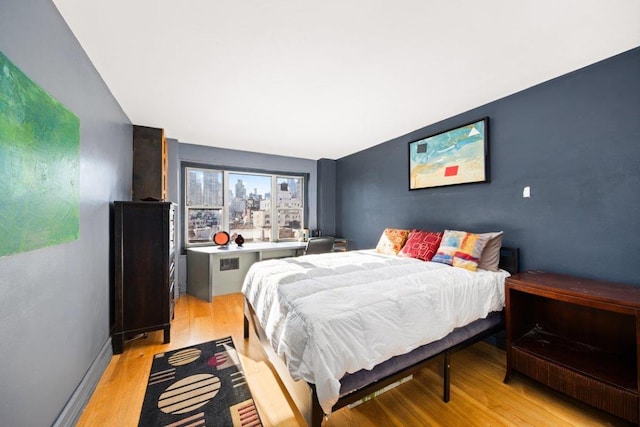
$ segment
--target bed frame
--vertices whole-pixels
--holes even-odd
[[[504,316],[502,311],[490,313],[485,319],[479,319],[461,328],[457,328],[441,340],[424,345],[406,354],[394,357],[378,365],[371,370],[362,370],[345,376],[341,379],[340,398],[333,407],[334,411],[357,401],[420,370],[432,359],[440,355],[444,355],[443,384],[444,382],[443,399],[447,403],[450,399],[450,356],[457,351],[495,334],[504,328]],[[245,297],[244,302],[244,338],[249,339],[249,322],[253,323],[255,332],[269,360],[268,364],[273,372],[280,380],[301,416],[310,427],[320,427],[324,418],[324,414],[316,395],[315,386],[304,381],[293,381],[286,366],[273,349],[250,304]],[[517,248],[502,247],[499,267],[513,274],[518,273],[519,259],[519,252]]]

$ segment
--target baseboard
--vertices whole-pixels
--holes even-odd
[[[113,355],[112,350],[111,338],[109,337],[78,386],[53,424],[52,427],[60,427],[75,426],[88,402]]]

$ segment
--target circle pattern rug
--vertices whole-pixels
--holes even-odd
[[[255,427],[263,426],[254,403],[237,353],[231,336],[225,338],[155,355],[152,365],[139,422],[139,427],[172,426],[170,427],[203,426]]]

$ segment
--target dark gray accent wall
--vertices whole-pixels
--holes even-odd
[[[5,426],[28,426],[73,425],[111,356],[109,322],[110,200],[131,198],[132,128],[130,122],[107,88],[51,0],[3,0],[0,4],[0,50],[35,82],[75,113],[80,118],[80,238],[76,241],[0,258],[0,423]]]
[[[335,214],[336,196],[335,192],[336,184],[336,161],[331,159],[323,159],[318,160],[317,164],[318,172],[318,227],[323,233],[323,235],[335,236],[336,230],[336,221]]]
[[[521,248],[521,269],[537,269],[635,284],[640,284],[636,266],[640,256],[640,47],[627,52],[445,120],[425,127],[337,161],[336,212],[338,233],[349,239],[351,248],[370,248],[375,246],[384,227],[419,228],[432,230],[459,229],[475,232],[505,230],[504,244]],[[484,117],[489,116],[491,182],[408,191],[408,142]],[[522,198],[524,186],[531,186],[531,198]]]

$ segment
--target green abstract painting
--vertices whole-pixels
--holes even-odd
[[[79,236],[79,119],[63,105],[31,80],[0,51],[0,256],[23,252],[76,240]]]

